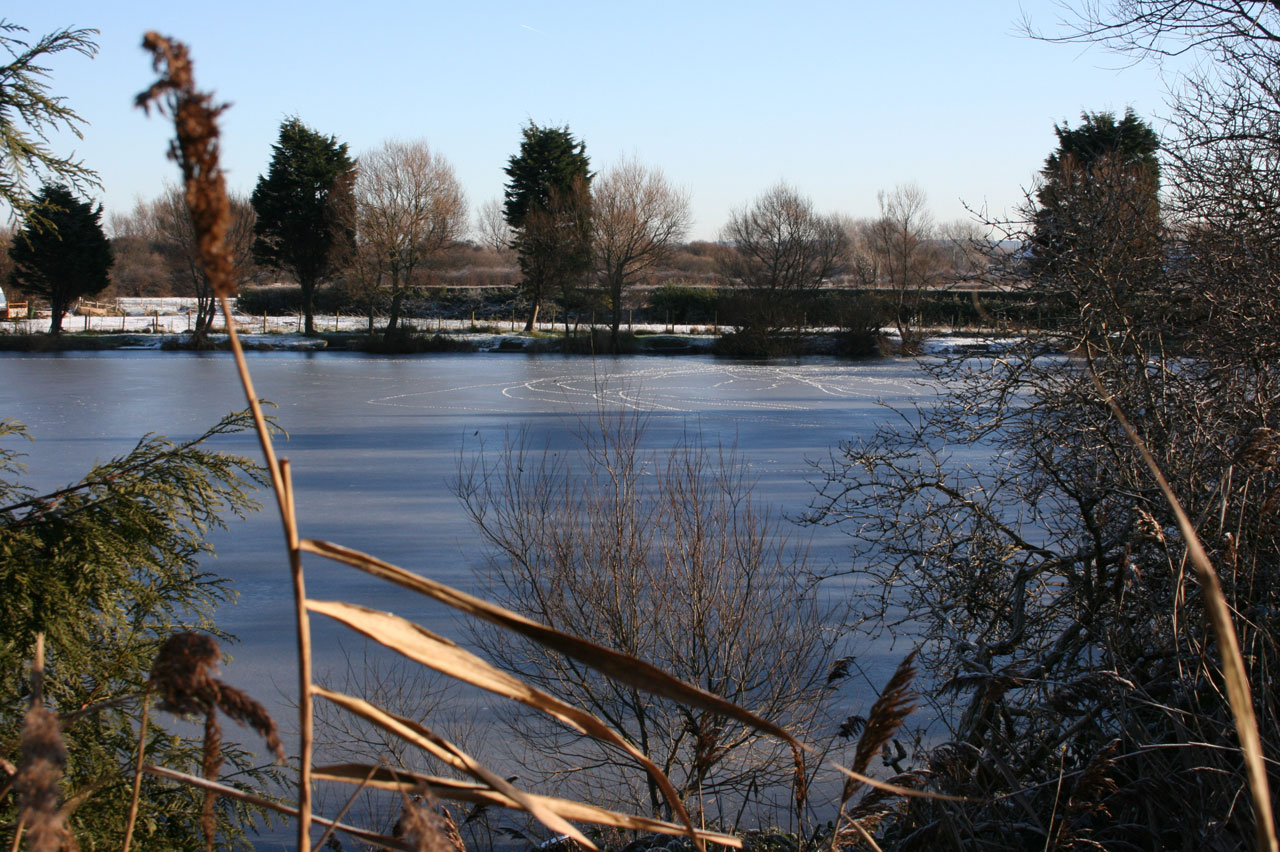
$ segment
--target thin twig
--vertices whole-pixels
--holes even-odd
[[[338,823],[346,814],[377,771],[379,764],[373,764],[365,778],[356,788],[343,806],[335,816],[332,822],[319,839],[313,848],[313,852],[319,852],[333,833]]]

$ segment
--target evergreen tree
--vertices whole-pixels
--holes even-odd
[[[205,440],[252,425],[247,413],[230,415],[200,437],[179,445],[148,435],[128,454],[96,466],[82,480],[47,494],[36,494],[19,482],[24,467],[16,450],[0,448],[0,664],[0,756],[17,765],[20,759],[23,717],[32,695],[25,673],[37,634],[43,634],[46,651],[42,704],[57,715],[67,756],[60,789],[67,829],[84,849],[121,849],[137,747],[137,714],[157,647],[173,632],[196,629],[211,631],[214,607],[234,596],[226,581],[200,569],[200,559],[210,551],[205,536],[228,515],[240,516],[256,508],[247,491],[263,474],[250,460],[205,449]],[[203,850],[200,818],[203,796],[197,791],[145,776],[134,850]],[[148,744],[147,762],[190,772],[201,767],[200,743],[170,734],[156,724]],[[243,827],[253,819],[239,802],[221,800],[217,814],[223,848],[244,847]],[[13,795],[0,795],[0,842],[11,846],[17,814]],[[236,748],[225,748],[229,773],[246,770],[262,784],[265,779],[250,755]],[[13,421],[0,421],[0,438],[23,438],[26,431]]]
[[[1156,132],[1130,109],[1119,122],[1111,112],[1083,113],[1081,126],[1055,125],[1058,147],[1049,155],[1041,172],[1042,183],[1036,193],[1036,207],[1032,214],[1032,269],[1046,276],[1072,274],[1096,261],[1110,239],[1122,234],[1129,245],[1125,253],[1129,260],[1140,255],[1155,263],[1160,259],[1160,167],[1157,155],[1160,144]]]
[[[14,266],[9,279],[21,291],[47,299],[52,312],[50,334],[60,334],[63,316],[77,299],[100,292],[108,285],[112,256],[110,244],[101,227],[101,207],[76,199],[69,189],[61,185],[46,185],[32,200],[25,224],[15,237],[9,251]]]
[[[523,285],[532,308],[524,330],[533,331],[544,292],[548,287],[558,284],[567,291],[590,269],[592,264],[590,171],[584,143],[574,138],[568,128],[540,127],[531,121],[524,129],[520,153],[511,157],[505,170],[509,179],[505,189],[504,216],[514,232],[513,246],[518,253]]]
[[[354,248],[354,217],[352,213],[352,193],[357,166],[348,153],[347,145],[313,130],[294,117],[283,122],[267,174],[260,176],[251,200],[257,215],[253,253],[256,262],[294,274],[301,288],[306,334],[314,334],[314,293],[316,287]]]

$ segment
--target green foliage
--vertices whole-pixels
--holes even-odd
[[[257,263],[294,273],[302,290],[306,333],[314,333],[313,299],[316,286],[354,246],[352,195],[357,166],[348,153],[346,144],[312,130],[295,117],[283,121],[267,174],[260,177],[250,200],[257,214],[253,255]]]
[[[718,320],[717,310],[719,294],[714,288],[698,287],[673,283],[664,285],[651,292],[648,301],[650,309],[648,313],[651,322],[668,322],[674,324],[712,324]]]
[[[14,212],[24,216],[39,215],[39,209],[28,200],[27,188],[32,178],[47,182],[64,182],[77,189],[100,186],[96,173],[84,166],[82,162],[55,154],[48,144],[50,135],[66,130],[80,138],[84,119],[64,103],[66,99],[51,94],[47,84],[49,69],[40,63],[46,58],[69,50],[91,58],[97,53],[94,29],[61,29],[42,36],[33,45],[17,36],[27,30],[0,17],[0,46],[11,59],[0,67],[0,201],[7,203]]]
[[[1082,124],[1075,129],[1066,124],[1054,126],[1059,146],[1049,155],[1041,172],[1043,182],[1036,194],[1036,208],[1032,214],[1032,271],[1045,276],[1075,275],[1091,266],[1099,277],[1133,276],[1138,273],[1149,274],[1160,265],[1160,167],[1156,154],[1161,143],[1153,128],[1128,109],[1121,121],[1110,112],[1082,113]],[[1114,264],[1119,254],[1130,268],[1137,257],[1144,268],[1120,271],[1102,267]],[[1112,243],[1124,244],[1113,251]]]
[[[69,824],[83,848],[119,848],[128,807],[136,736],[134,713],[157,647],[174,630],[211,629],[214,607],[234,596],[225,581],[199,569],[199,559],[210,551],[205,535],[228,515],[241,516],[257,507],[246,491],[262,478],[261,470],[247,459],[204,449],[205,440],[251,426],[246,413],[229,415],[199,438],[177,445],[156,436],[144,437],[130,453],[94,467],[81,481],[40,496],[18,482],[24,468],[17,450],[0,448],[0,637],[0,703],[0,753],[16,764],[21,717],[30,696],[24,673],[36,632],[45,632],[48,657],[44,684],[45,704],[61,716],[68,755],[62,798],[74,807]],[[136,849],[198,849],[203,847],[199,826],[200,794],[149,778],[145,779]],[[189,771],[200,765],[199,746],[155,728],[146,760]],[[222,829],[228,842],[244,845],[239,826],[250,824],[238,805],[222,802]],[[227,749],[232,771],[250,769],[253,761],[241,750]],[[0,438],[26,438],[22,425],[2,420]],[[12,796],[0,800],[0,824],[14,825]]]
[[[540,127],[531,122],[524,128],[520,153],[511,157],[505,170],[508,180],[505,190],[504,215],[515,234],[512,244],[517,252],[525,289],[532,303],[527,329],[533,328],[545,289],[558,284],[568,291],[591,266],[591,208],[589,159],[585,153],[585,143],[575,139],[568,128]]]
[[[62,316],[78,298],[99,292],[108,285],[112,258],[111,246],[101,227],[101,205],[95,208],[87,202],[78,200],[66,186],[46,184],[29,205],[38,212],[29,214],[23,227],[15,237],[9,251],[14,266],[10,281],[26,293],[43,297],[49,301],[52,312],[50,332],[57,335],[61,330]]]
[[[585,153],[585,143],[575,139],[567,126],[562,128],[541,127],[531,122],[522,130],[523,138],[519,154],[511,157],[505,170],[509,179],[504,192],[504,215],[511,228],[518,230],[523,227],[530,213],[549,208],[557,196],[569,193],[578,179],[589,182],[593,176],[589,170],[589,159]]]

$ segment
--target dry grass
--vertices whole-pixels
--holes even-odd
[[[1175,516],[1204,597],[1206,610],[1218,643],[1222,672],[1246,768],[1253,806],[1257,849],[1273,852],[1279,849],[1262,745],[1248,676],[1231,611],[1216,570],[1206,554],[1195,527],[1142,439],[1133,428],[1112,396],[1107,393],[1095,371],[1092,376],[1099,393],[1146,463]],[[1274,436],[1267,431],[1251,444],[1250,454],[1270,460],[1274,459]]]

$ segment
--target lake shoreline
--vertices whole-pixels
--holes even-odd
[[[734,354],[716,346],[727,335],[645,331],[628,335],[625,351],[613,353],[593,348],[590,332],[571,338],[543,333],[537,334],[445,331],[381,345],[382,335],[347,332],[324,332],[310,336],[292,332],[240,333],[241,345],[248,351],[362,352],[370,355],[404,357],[448,353],[590,356],[610,354],[660,356],[717,355],[726,359],[763,357],[761,353]],[[164,352],[225,351],[230,347],[226,333],[211,333],[203,346],[192,346],[190,333],[89,331],[64,332],[56,336],[45,333],[0,333],[0,351],[38,353],[123,350]],[[875,348],[865,345],[850,353],[846,339],[838,331],[824,331],[779,335],[777,351],[768,354],[782,357],[831,356],[857,361],[898,355],[900,341],[892,333],[883,332]],[[1024,339],[1022,335],[988,329],[963,331],[929,330],[921,342],[922,354],[959,350],[979,354],[1006,348],[1010,343]],[[607,334],[598,329],[594,340],[607,346]]]

